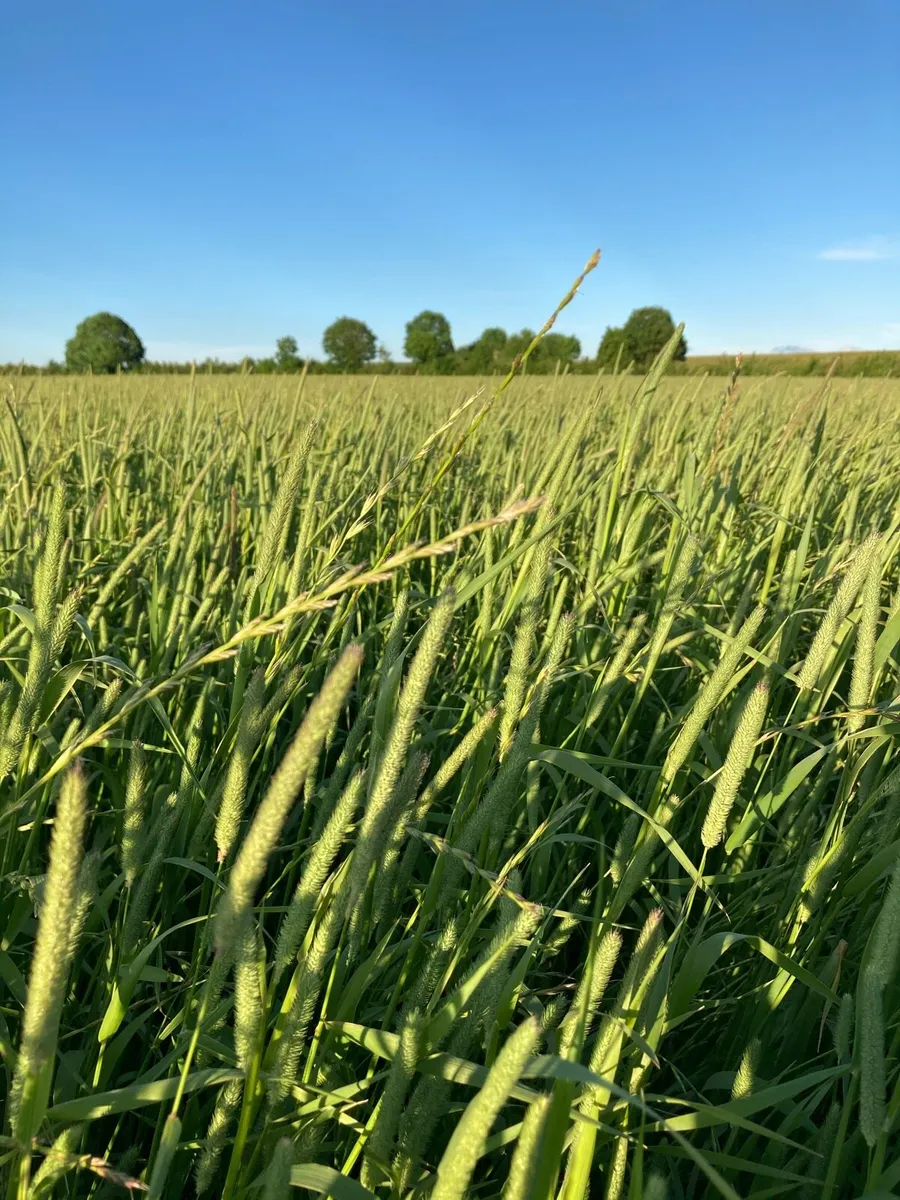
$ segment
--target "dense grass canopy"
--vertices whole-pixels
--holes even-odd
[[[9,380],[0,430],[2,609],[0,613],[0,1052],[5,1074],[2,1164],[8,1196],[114,1197],[142,1184],[151,1196],[286,1197],[292,1188],[342,1197],[501,1196],[510,1200],[891,1195],[900,1187],[899,1122],[900,753],[896,744],[900,607],[900,386],[886,381],[756,380],[733,386],[651,376],[516,379],[498,398],[452,379],[123,377]]]

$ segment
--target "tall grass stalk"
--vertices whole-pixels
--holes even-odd
[[[76,766],[64,777],[56,807],[46,881],[38,920],[20,1039],[10,1094],[9,1121],[20,1147],[28,1147],[41,1126],[49,1099],[60,1023],[71,962],[77,947],[79,880],[87,815],[87,786],[82,767]],[[20,1179],[26,1187],[30,1171],[30,1149],[22,1155]]]

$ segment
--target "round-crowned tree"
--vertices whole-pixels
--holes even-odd
[[[581,353],[581,344],[579,339],[573,335],[567,335],[560,333],[551,332],[546,334],[536,349],[538,360],[548,363],[562,363],[573,362],[578,359]]]
[[[508,338],[506,331],[498,327],[492,327],[484,330],[476,341],[457,352],[464,365],[465,372],[477,374],[487,374],[499,368],[504,359],[504,353]]]
[[[301,364],[301,360],[298,354],[298,344],[294,336],[286,335],[277,340],[276,344],[275,367],[280,372],[293,372],[299,370]]]
[[[358,371],[364,364],[373,360],[377,349],[377,340],[372,330],[362,321],[345,316],[338,319],[327,328],[323,336],[323,349],[331,362],[345,372]]]
[[[120,368],[126,370],[137,366],[143,361],[145,352],[143,344],[134,329],[121,318],[111,313],[101,312],[88,317],[78,325],[72,338],[66,343],[65,354],[67,369],[74,371],[91,371],[96,374],[113,373]]]
[[[598,365],[602,368],[610,370],[615,369],[617,362],[622,370],[626,369],[630,362],[630,356],[627,349],[624,328],[607,326],[598,349],[597,359]]]
[[[676,327],[671,314],[662,307],[651,306],[633,310],[623,328],[627,356],[633,360],[638,369],[643,370],[649,367],[652,362],[673,335]],[[686,357],[687,343],[682,335],[674,356],[675,360],[682,361]]]
[[[426,309],[406,324],[404,350],[405,356],[415,363],[438,370],[452,363],[454,349],[449,322],[443,314]]]

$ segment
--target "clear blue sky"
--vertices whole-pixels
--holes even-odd
[[[4,171],[0,197],[0,362],[59,357],[79,318],[105,308],[133,323],[154,358],[268,353],[280,334],[293,333],[304,352],[320,353],[321,331],[339,314],[361,317],[399,357],[405,320],[426,306],[447,312],[458,344],[475,338],[484,326],[537,327],[597,245],[604,260],[560,324],[593,352],[605,326],[621,322],[635,305],[662,303],[685,322],[692,351],[768,350],[783,343],[819,348],[900,346],[900,4],[894,0],[568,0],[423,0],[255,0],[158,0],[153,4],[29,0],[5,15],[0,103]]]

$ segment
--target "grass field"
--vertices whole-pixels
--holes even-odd
[[[0,426],[2,609],[0,613],[0,1041],[5,1077],[0,1169],[8,1200],[37,1196],[266,1197],[504,1197],[508,1200],[899,1195],[900,758],[897,711],[900,628],[900,384],[894,381],[752,380],[731,394],[717,381],[648,377],[515,380],[496,402],[461,379],[60,378],[7,380]]]
[[[766,375],[859,377],[866,376],[898,379],[900,375],[900,351],[894,350],[848,351],[763,354],[748,353],[743,359],[743,374],[748,375]],[[726,355],[692,355],[682,364],[677,364],[678,370],[692,374],[730,375],[734,359]]]

